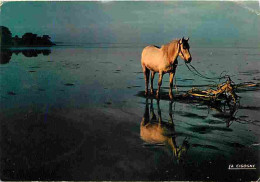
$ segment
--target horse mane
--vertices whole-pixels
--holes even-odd
[[[180,40],[176,39],[176,40],[172,40],[172,41],[166,44],[162,45],[161,50],[162,50],[164,55],[166,55],[167,58],[169,62],[170,63],[175,60],[172,59],[176,56],[177,56],[178,52],[178,41]]]

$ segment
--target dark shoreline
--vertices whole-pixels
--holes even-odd
[[[14,46],[2,46],[1,44],[1,50],[4,49],[2,50],[11,49],[15,49],[24,48],[28,49],[33,48],[43,48],[48,47],[49,48],[54,46],[58,46],[55,44],[51,45],[30,45],[32,46],[28,45]]]

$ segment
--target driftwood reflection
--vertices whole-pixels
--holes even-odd
[[[239,119],[236,116],[236,114],[240,105],[239,101],[238,103],[231,104],[228,102],[221,105],[217,105],[209,107],[214,110],[218,111],[218,114],[214,114],[214,117],[220,118],[224,121],[226,122],[226,127],[230,127],[233,122],[233,121],[237,121]]]
[[[36,57],[40,54],[44,55],[45,56],[49,55],[50,53],[51,55],[51,50],[49,49],[26,49],[22,50],[20,49],[16,50],[6,49],[0,49],[0,64],[4,64],[9,63],[12,57],[12,54],[16,54],[17,55],[21,53],[22,54],[26,57]]]
[[[186,154],[189,147],[188,141],[185,138],[181,145],[182,146],[178,146],[176,142],[176,135],[175,126],[173,120],[173,115],[172,106],[173,102],[169,101],[169,121],[167,122],[162,121],[162,119],[160,105],[159,101],[157,101],[158,115],[158,119],[154,112],[153,103],[153,99],[151,99],[150,108],[149,110],[149,106],[148,99],[146,99],[146,103],[145,110],[140,126],[140,136],[142,140],[149,144],[156,145],[163,145],[168,148],[172,151],[174,156],[177,160],[177,162],[182,162]]]

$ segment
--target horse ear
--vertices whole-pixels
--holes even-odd
[[[186,40],[187,42],[189,40],[189,36]]]

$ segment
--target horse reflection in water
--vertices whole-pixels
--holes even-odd
[[[176,143],[176,136],[175,127],[173,122],[173,118],[172,107],[173,102],[169,102],[169,113],[170,121],[166,122],[162,121],[160,105],[159,106],[159,101],[157,101],[158,111],[158,120],[157,120],[153,107],[153,99],[151,99],[150,109],[149,113],[149,108],[148,99],[146,99],[146,105],[144,115],[141,122],[140,129],[140,138],[149,144],[156,145],[164,145],[171,149],[173,152],[173,154],[177,160],[177,162],[182,162],[186,154],[189,147],[188,141],[185,138],[181,146],[178,147]]]

